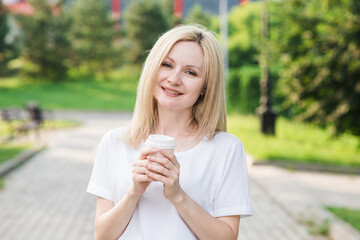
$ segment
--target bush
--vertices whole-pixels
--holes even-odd
[[[360,72],[360,2],[356,0],[340,0],[336,1],[328,0],[319,1],[315,0],[291,0],[274,3],[271,12],[273,26],[271,30],[273,41],[272,45],[278,52],[276,59],[281,59],[282,66],[279,83],[283,86],[283,93],[286,97],[286,108],[290,109],[299,119],[314,122],[321,126],[333,125],[336,133],[349,132],[360,136],[360,84],[359,80]]]
[[[259,67],[255,65],[248,65],[236,70],[232,69],[229,74],[229,80],[227,90],[228,94],[229,111],[237,111],[243,113],[255,113],[255,112],[259,105],[260,93],[260,78],[261,72]]]
[[[260,15],[262,3],[252,3],[242,7],[234,7],[231,11],[229,15],[229,40],[228,38],[229,46],[229,63],[231,68],[236,68],[240,67],[244,65],[254,65],[258,64],[258,58],[260,46]]]

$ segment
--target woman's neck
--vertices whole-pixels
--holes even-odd
[[[174,138],[183,136],[188,134],[193,129],[189,129],[189,123],[192,117],[191,112],[187,111],[188,112],[182,112],[167,110],[158,109],[158,114],[159,119],[158,124],[155,130],[157,134],[161,134],[168,135],[174,137]]]
[[[170,136],[174,138],[177,144],[176,152],[180,152],[188,150],[192,148],[202,140],[201,136],[200,138],[195,134],[196,130],[196,126],[188,125],[192,117],[192,112],[163,111],[159,109],[158,112],[159,116],[159,120],[158,125],[155,131],[156,134],[161,134]]]

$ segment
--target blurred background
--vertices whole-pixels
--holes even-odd
[[[32,0],[26,1],[0,0],[0,165],[37,145],[38,138],[26,137],[35,132],[78,127],[83,123],[75,117],[64,120],[57,117],[57,112],[100,112],[106,114],[124,112],[131,113],[135,102],[137,85],[142,65],[150,49],[160,34],[177,25],[193,23],[201,24],[216,34],[223,48],[226,73],[228,124],[229,132],[237,136],[243,143],[253,166],[279,166],[293,172],[308,170],[321,173],[337,173],[331,179],[341,175],[348,179],[357,179],[360,172],[360,0],[279,0],[273,1],[227,0],[142,0],[133,1],[127,0]],[[360,205],[342,206],[341,201],[335,206],[327,205],[322,207],[360,231]],[[324,218],[320,223],[310,223],[322,229],[314,234],[331,240],[331,226]],[[5,173],[0,185],[4,188]],[[354,189],[360,188],[349,180]],[[276,239],[297,239],[277,237]],[[255,239],[271,239],[265,237]]]

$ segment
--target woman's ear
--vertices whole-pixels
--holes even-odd
[[[206,85],[201,92],[200,95],[203,95],[201,96],[205,95],[205,93],[207,88]]]

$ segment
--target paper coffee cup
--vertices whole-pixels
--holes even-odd
[[[147,146],[160,149],[166,149],[170,150],[174,152],[174,151],[176,147],[176,143],[174,138],[166,135],[154,134],[153,135],[149,135],[145,143]]]

